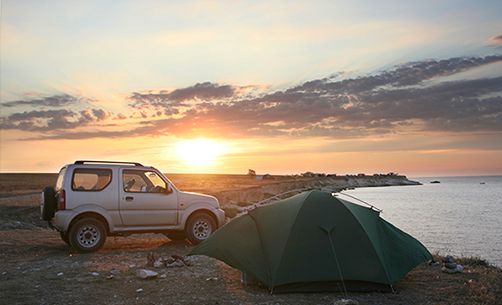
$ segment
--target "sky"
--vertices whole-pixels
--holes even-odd
[[[218,173],[245,174],[249,168],[259,173],[291,174],[309,171],[340,174],[397,172],[410,176],[501,175],[502,168],[502,1],[492,1],[284,1],[24,1],[2,0],[0,6],[0,172],[57,172],[61,166],[79,159],[136,161],[155,166],[165,172]]]

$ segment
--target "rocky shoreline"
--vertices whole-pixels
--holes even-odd
[[[345,175],[341,176],[313,177],[308,179],[294,180],[272,183],[235,190],[226,190],[210,194],[217,198],[227,213],[227,217],[231,218],[255,205],[265,204],[273,200],[291,196],[300,192],[313,189],[319,189],[334,192],[340,192],[344,190],[362,187],[404,186],[422,185],[421,183],[410,180],[405,175],[375,175],[371,176],[363,175]]]

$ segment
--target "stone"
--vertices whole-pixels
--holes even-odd
[[[333,305],[359,305],[359,302],[357,300],[349,299],[341,299],[334,302]]]
[[[158,259],[153,263],[153,267],[158,268],[162,267],[164,264],[164,263],[160,258]]]
[[[158,276],[158,273],[154,271],[145,269],[139,269],[137,272],[137,276],[143,279],[145,279],[154,278]]]
[[[455,268],[450,268],[442,267],[442,269],[441,269],[443,272],[452,274],[455,273],[462,273],[464,269],[463,265],[457,264]]]
[[[166,267],[184,267],[185,265],[185,263],[183,261],[177,260],[171,263],[166,264]]]

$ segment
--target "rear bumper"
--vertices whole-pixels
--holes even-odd
[[[71,221],[74,217],[76,213],[70,210],[61,210],[56,212],[53,218],[49,221],[51,226],[55,228],[56,230],[66,232],[68,229]]]

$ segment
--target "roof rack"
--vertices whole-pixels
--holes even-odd
[[[74,164],[78,164],[93,163],[103,163],[110,164],[108,163],[119,164],[131,164],[135,166],[139,166],[143,167],[144,166],[140,163],[136,162],[131,162],[113,161],[109,161],[91,160],[78,160],[74,162]]]

